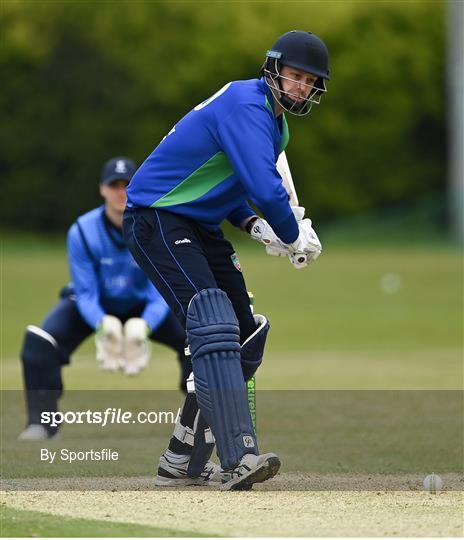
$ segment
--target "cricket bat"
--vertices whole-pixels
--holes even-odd
[[[285,152],[283,151],[279,156],[276,165],[277,170],[282,178],[283,185],[287,192],[289,196],[289,201],[291,206],[299,206],[299,203],[293,180]]]
[[[250,413],[254,429],[256,430],[257,419],[256,414],[256,380],[254,375],[246,384],[247,390],[247,396]],[[252,314],[254,313],[254,296],[252,292],[248,291],[250,307]]]
[[[284,151],[279,155],[276,165],[277,170],[282,178],[282,183],[289,196],[289,201],[291,206],[299,206],[299,202],[298,198],[291,173],[286,155]],[[307,257],[305,253],[300,253],[296,255],[296,259],[299,264],[306,263]]]

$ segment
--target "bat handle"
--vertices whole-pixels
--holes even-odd
[[[299,269],[305,267],[307,263],[307,255],[304,253],[300,252],[298,253],[294,253],[290,255],[289,255],[291,262],[295,268]]]

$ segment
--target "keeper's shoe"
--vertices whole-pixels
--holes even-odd
[[[261,455],[247,454],[243,456],[237,466],[232,471],[224,471],[222,474],[222,484],[220,489],[225,491],[232,490],[250,490],[254,484],[263,482],[275,476],[280,468],[281,463],[277,455],[273,453],[267,453]]]
[[[200,476],[193,479],[187,475],[188,460],[184,463],[175,463],[171,461],[163,454],[160,458],[157,475],[155,479],[155,485],[169,487],[196,486],[219,486],[222,478],[221,473],[221,468],[212,461],[207,462]]]
[[[24,430],[18,437],[18,440],[25,441],[37,441],[50,439],[58,437],[58,433],[51,433],[43,426],[39,424],[29,424]]]

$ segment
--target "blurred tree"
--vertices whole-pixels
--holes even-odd
[[[4,127],[0,136],[0,170],[2,181],[0,223],[11,228],[53,230],[68,226],[78,214],[98,203],[98,177],[102,163],[110,156],[123,153],[141,162],[183,114],[230,80],[257,77],[265,53],[277,36],[291,28],[306,28],[322,36],[330,48],[332,81],[320,107],[315,107],[307,119],[290,119],[291,139],[288,153],[300,195],[316,220],[347,215],[399,201],[414,201],[418,196],[444,188],[445,168],[444,71],[444,2],[396,2],[392,3],[326,2],[239,3],[235,2],[38,2],[10,0],[2,4],[0,64],[2,83],[0,94]]]
[[[424,194],[445,186],[445,177],[444,40],[442,12],[439,4],[425,3],[421,6],[404,4],[381,4],[373,13],[371,9],[360,13],[329,37],[333,77],[324,105],[312,118],[309,154],[311,159],[309,180],[306,184],[306,197],[319,215],[323,217],[349,214],[391,203],[408,200],[412,201]],[[295,132],[303,128],[295,125]],[[302,178],[305,170],[299,169]]]

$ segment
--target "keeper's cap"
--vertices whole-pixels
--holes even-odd
[[[134,162],[126,157],[121,156],[112,158],[105,163],[101,173],[100,184],[108,185],[117,180],[127,180],[129,183],[137,168]]]

